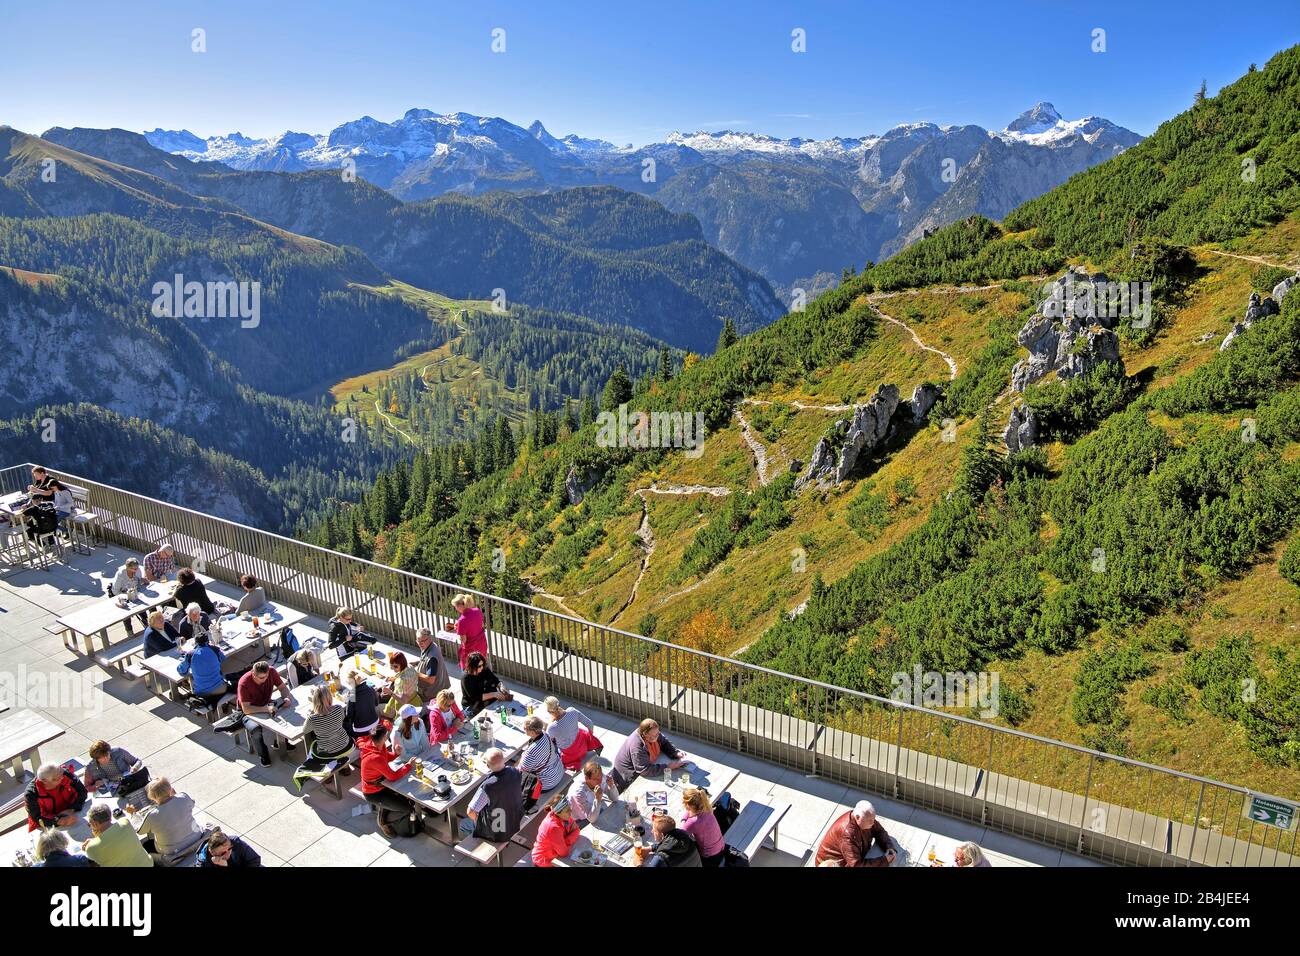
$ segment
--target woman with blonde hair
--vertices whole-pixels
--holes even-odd
[[[446,742],[464,726],[464,713],[455,701],[455,695],[449,688],[439,692],[435,700],[435,706],[429,709],[430,743],[441,744]]]
[[[967,841],[957,846],[954,851],[954,863],[959,868],[991,868],[991,864],[979,846],[973,842]]]
[[[595,734],[596,730],[594,722],[582,712],[574,708],[563,708],[556,697],[550,696],[543,701],[545,708],[552,720],[546,730],[547,735],[553,738],[558,746],[565,769],[573,771],[581,767],[587,754],[593,752],[599,753],[604,747]]]
[[[468,594],[462,593],[456,595],[451,601],[459,616],[452,626],[452,631],[457,634],[459,639],[458,662],[464,672],[470,653],[480,653],[487,662],[488,656],[488,646],[483,611],[474,605],[472,597]]]
[[[726,844],[719,824],[713,812],[712,803],[707,792],[701,788],[692,786],[683,791],[682,797],[685,813],[681,829],[690,834],[695,840],[699,850],[702,865],[706,867],[721,867],[726,854]]]

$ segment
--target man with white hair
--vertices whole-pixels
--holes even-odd
[[[843,867],[880,867],[892,865],[896,857],[891,838],[877,819],[874,807],[869,800],[858,801],[853,810],[844,813],[829,828],[817,851],[816,862],[819,867],[833,860]]]
[[[106,802],[93,805],[86,818],[93,835],[81,845],[87,858],[102,867],[153,867],[153,860],[143,846],[134,829],[126,819],[114,822],[112,808]]]
[[[34,778],[25,790],[24,795],[28,818],[28,830],[33,831],[44,828],[73,826],[79,819],[79,812],[87,802],[88,796],[86,787],[78,777],[64,767],[57,764],[47,763],[39,767]]]
[[[474,836],[496,843],[505,843],[519,830],[523,817],[522,775],[518,769],[506,765],[504,751],[493,746],[483,756],[490,775],[477,790],[469,805],[467,815],[475,823]]]
[[[440,649],[430,628],[422,627],[416,633],[415,640],[420,652],[415,668],[418,678],[418,693],[423,701],[434,701],[439,692],[451,686],[450,676]]]
[[[61,867],[92,867],[97,865],[83,855],[70,853],[70,842],[64,832],[57,830],[48,830],[39,834],[35,842],[34,853],[38,861],[35,866],[52,868]]]
[[[181,640],[185,642],[193,641],[199,634],[210,635],[211,622],[208,616],[197,603],[191,602],[185,607],[185,615],[178,626],[178,630]]]
[[[144,559],[144,577],[146,582],[151,582],[168,580],[177,570],[174,548],[170,545],[162,545],[157,550],[146,555]]]

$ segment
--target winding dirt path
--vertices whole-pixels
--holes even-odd
[[[760,487],[768,485],[773,478],[769,473],[769,463],[766,449],[763,444],[754,437],[751,427],[738,405],[732,410],[740,425],[742,438],[754,456]]]
[[[1262,265],[1289,270],[1295,268],[1294,266],[1270,260],[1260,256],[1245,254],[1238,254],[1216,249],[1205,249],[1205,251],[1215,255],[1233,258],[1240,260]]]
[[[1002,290],[1002,283],[977,286],[939,286],[917,289],[907,289],[888,292],[880,292],[868,294],[867,298],[869,301],[925,293],[950,294],[961,294],[982,291]]]
[[[414,438],[395,424],[388,414],[381,409],[378,398],[374,399],[375,410],[381,417],[386,424],[413,445],[419,444]]]
[[[610,618],[610,626],[614,625],[635,600],[641,583],[648,570],[651,558],[655,549],[655,539],[649,523],[648,508],[648,498],[644,495],[639,495],[642,502],[642,519],[637,531],[637,535],[641,542],[642,554],[640,570],[634,582],[629,595],[617,612]]]
[[[852,411],[855,406],[842,404],[834,405],[819,405],[809,404],[796,400],[779,403],[772,400],[746,399],[741,399],[740,404],[760,406],[779,404],[787,404],[800,410],[806,410],[836,412]]]
[[[873,303],[869,303],[879,316],[889,322],[902,328],[907,331],[916,345],[924,350],[935,354],[942,358],[948,366],[950,371],[950,380],[954,380],[958,374],[958,366],[954,359],[947,353],[926,344],[911,326],[887,314]]]

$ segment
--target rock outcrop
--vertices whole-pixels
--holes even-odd
[[[1116,320],[1101,304],[1109,301],[1109,281],[1103,273],[1092,275],[1072,266],[1064,275],[1049,285],[1046,296],[1036,312],[1017,335],[1017,342],[1029,351],[1029,357],[1017,362],[1012,371],[1012,387],[1018,393],[1054,370],[1063,378],[1083,374],[1104,361],[1119,361],[1118,337],[1113,330]]]
[[[881,444],[889,434],[890,422],[899,405],[898,388],[890,383],[880,386],[866,404],[855,406],[852,418],[836,420],[827,436],[820,439],[815,447],[807,469],[795,484],[796,492],[812,482],[835,483],[843,481],[851,474],[861,457]]]
[[[925,421],[926,417],[931,409],[938,400],[942,393],[941,389],[936,385],[927,382],[916,386],[909,403],[913,422],[919,424]]]
[[[1012,408],[1008,423],[1002,435],[1009,453],[1014,454],[1035,447],[1038,431],[1038,421],[1032,409],[1025,405],[1018,405]]]
[[[1239,335],[1248,329],[1258,320],[1280,312],[1278,301],[1273,296],[1261,298],[1258,292],[1252,292],[1249,298],[1247,309],[1242,321],[1236,323],[1221,344],[1219,351],[1225,351]],[[1283,296],[1292,286],[1285,283],[1295,284],[1295,277],[1291,277],[1276,285],[1275,290],[1281,288]]]
[[[567,499],[570,505],[577,505],[583,500],[585,496],[599,481],[601,476],[598,471],[590,469],[579,472],[577,464],[571,464],[565,479],[565,490]]]

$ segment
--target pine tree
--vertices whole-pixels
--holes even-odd
[[[658,382],[665,383],[672,379],[672,363],[667,349],[661,349],[659,353],[659,358],[657,376]]]
[[[632,385],[624,367],[621,363],[615,370],[606,385],[602,395],[601,408],[606,411],[617,410],[618,407],[631,399],[633,392]]]
[[[1198,91],[1195,96],[1194,101],[1194,105],[1199,105],[1204,103],[1207,97],[1207,87],[1206,80],[1203,79]]]
[[[738,341],[739,336],[731,319],[728,317],[724,319],[724,324],[719,336],[715,352],[719,352]]]
[[[984,409],[977,418],[971,440],[963,452],[963,457],[956,481],[956,490],[979,502],[983,497],[984,491],[988,489],[1001,473],[1001,459],[992,447],[992,431],[988,410]]]

